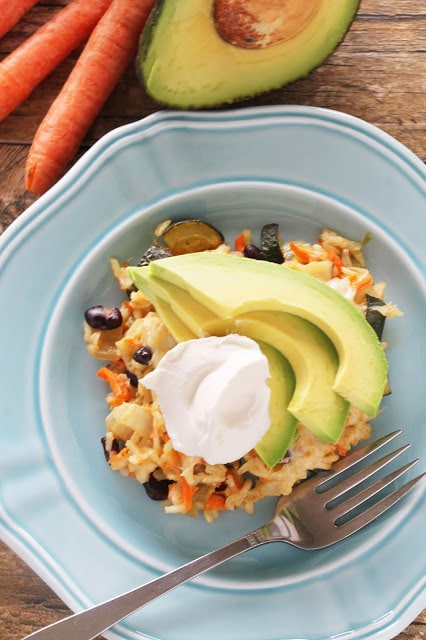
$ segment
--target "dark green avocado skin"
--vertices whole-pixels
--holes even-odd
[[[342,42],[357,14],[360,4],[360,0],[339,0],[339,3],[351,5],[337,38],[316,57],[311,59],[301,71],[293,74],[289,73],[282,79],[278,78],[267,87],[248,86],[242,91],[237,88],[230,91],[227,95],[211,92],[207,95],[190,89],[184,94],[170,90],[170,86],[163,90],[160,83],[158,87],[153,79],[152,65],[147,65],[147,60],[155,54],[158,58],[161,54],[161,43],[154,46],[154,41],[158,30],[164,27],[165,22],[170,21],[168,15],[170,7],[175,11],[178,4],[186,0],[157,0],[141,36],[136,66],[139,79],[147,94],[162,106],[180,109],[203,109],[227,106],[232,103],[241,102],[278,89],[308,75],[328,58]],[[174,81],[178,89],[179,79],[173,79],[174,73],[172,68],[166,81],[172,85]],[[190,0],[204,5],[206,1],[213,5],[212,0]],[[229,65],[223,64],[223,74],[229,74]],[[282,61],[282,68],[286,68],[286,60]],[[193,64],[190,59],[187,64]],[[226,42],[223,46],[230,46]]]

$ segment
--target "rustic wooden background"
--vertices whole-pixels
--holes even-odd
[[[245,106],[280,104],[311,105],[339,110],[367,120],[392,135],[426,162],[426,0],[362,0],[358,15],[344,41],[326,63],[305,78],[283,89],[238,105]],[[36,198],[24,190],[23,174],[27,151],[39,123],[72,67],[77,56],[77,52],[56,69],[33,93],[29,99],[0,124],[0,233]],[[18,640],[27,634],[66,615],[69,611],[57,596],[5,545],[0,542],[0,640]],[[130,66],[90,130],[81,149],[81,154],[97,139],[112,128],[141,118],[160,108],[144,92],[138,81],[134,64]],[[67,4],[66,0],[41,0],[15,28],[0,41],[0,58],[4,57],[63,5]],[[397,636],[398,640],[420,640],[426,637],[426,610],[403,632]]]

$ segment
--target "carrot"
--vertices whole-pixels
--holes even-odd
[[[229,468],[226,475],[230,477],[231,478],[231,482],[234,484],[235,488],[240,489],[242,488],[244,484],[243,480],[240,475],[237,474],[234,470],[230,469]]]
[[[234,247],[235,251],[239,251],[239,252],[243,253],[244,251],[245,246],[251,244],[251,231],[248,229],[243,229],[243,231],[235,238],[234,243]]]
[[[97,372],[97,376],[105,380],[109,384],[114,397],[113,401],[109,405],[113,407],[117,406],[131,399],[131,391],[126,380],[121,376],[124,374],[117,373],[106,367],[101,367]]]
[[[358,282],[356,285],[356,292],[358,293],[363,289],[373,284],[373,278],[371,274],[367,272]]]
[[[331,262],[332,262],[335,274],[336,277],[340,277],[343,274],[342,269],[344,266],[344,264],[342,260],[338,254],[332,249],[327,247],[326,252],[327,250],[327,255]]]
[[[289,245],[291,250],[298,259],[302,264],[307,264],[311,261],[311,257],[309,253],[308,252],[304,250],[295,243],[290,241]]]
[[[226,497],[220,494],[214,494],[210,495],[206,502],[206,509],[211,510],[224,510],[226,507]]]
[[[235,251],[243,252],[244,251],[245,243],[245,237],[243,232],[242,232],[235,238],[234,243],[234,247]]]
[[[189,484],[183,476],[180,477],[181,482],[182,492],[182,498],[184,506],[184,512],[186,513],[191,510],[192,505],[193,495],[197,491],[197,487]]]
[[[43,120],[36,134],[27,159],[25,181],[28,190],[40,195],[53,185],[61,176],[76,154],[84,136],[127,66],[136,54],[141,31],[156,0],[112,0],[111,4],[92,33],[68,79]]]
[[[37,85],[50,73],[77,47],[88,38],[93,29],[110,4],[112,0],[75,0],[57,13],[14,51],[0,62],[0,120],[2,120],[26,99]],[[15,1],[7,0],[13,6]]]
[[[38,0],[0,0],[0,39],[4,35],[36,4]]]
[[[346,456],[347,452],[347,449],[341,445],[337,443],[336,448],[336,452],[339,457],[343,457]]]

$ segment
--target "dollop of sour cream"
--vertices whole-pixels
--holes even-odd
[[[178,344],[165,354],[154,371],[147,374],[140,382],[147,388],[155,391],[165,422],[166,428],[174,449],[188,455],[201,457],[209,464],[224,464],[239,459],[257,444],[270,426],[270,389],[267,383],[270,376],[268,361],[256,342],[244,336],[232,334],[223,337],[214,336],[186,341]]]

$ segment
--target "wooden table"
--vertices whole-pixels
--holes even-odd
[[[246,105],[290,104],[311,105],[335,109],[363,118],[392,135],[426,162],[426,6],[424,0],[362,0],[359,14],[342,44],[326,63],[305,78],[284,89],[249,101]],[[23,177],[26,154],[36,129],[53,98],[61,87],[76,58],[75,53],[36,89],[28,100],[0,124],[0,229],[4,230],[36,198],[25,191]],[[64,616],[69,611],[59,598],[4,544],[0,543],[0,636],[2,640],[18,640],[27,634]],[[138,119],[157,110],[158,106],[144,92],[137,80],[132,64],[107,102],[88,134],[81,149],[81,154],[97,139],[112,128]],[[62,5],[67,4],[66,0],[42,0],[0,43],[0,56],[4,57]],[[419,640],[426,637],[426,610],[405,631],[397,636],[399,640]]]

